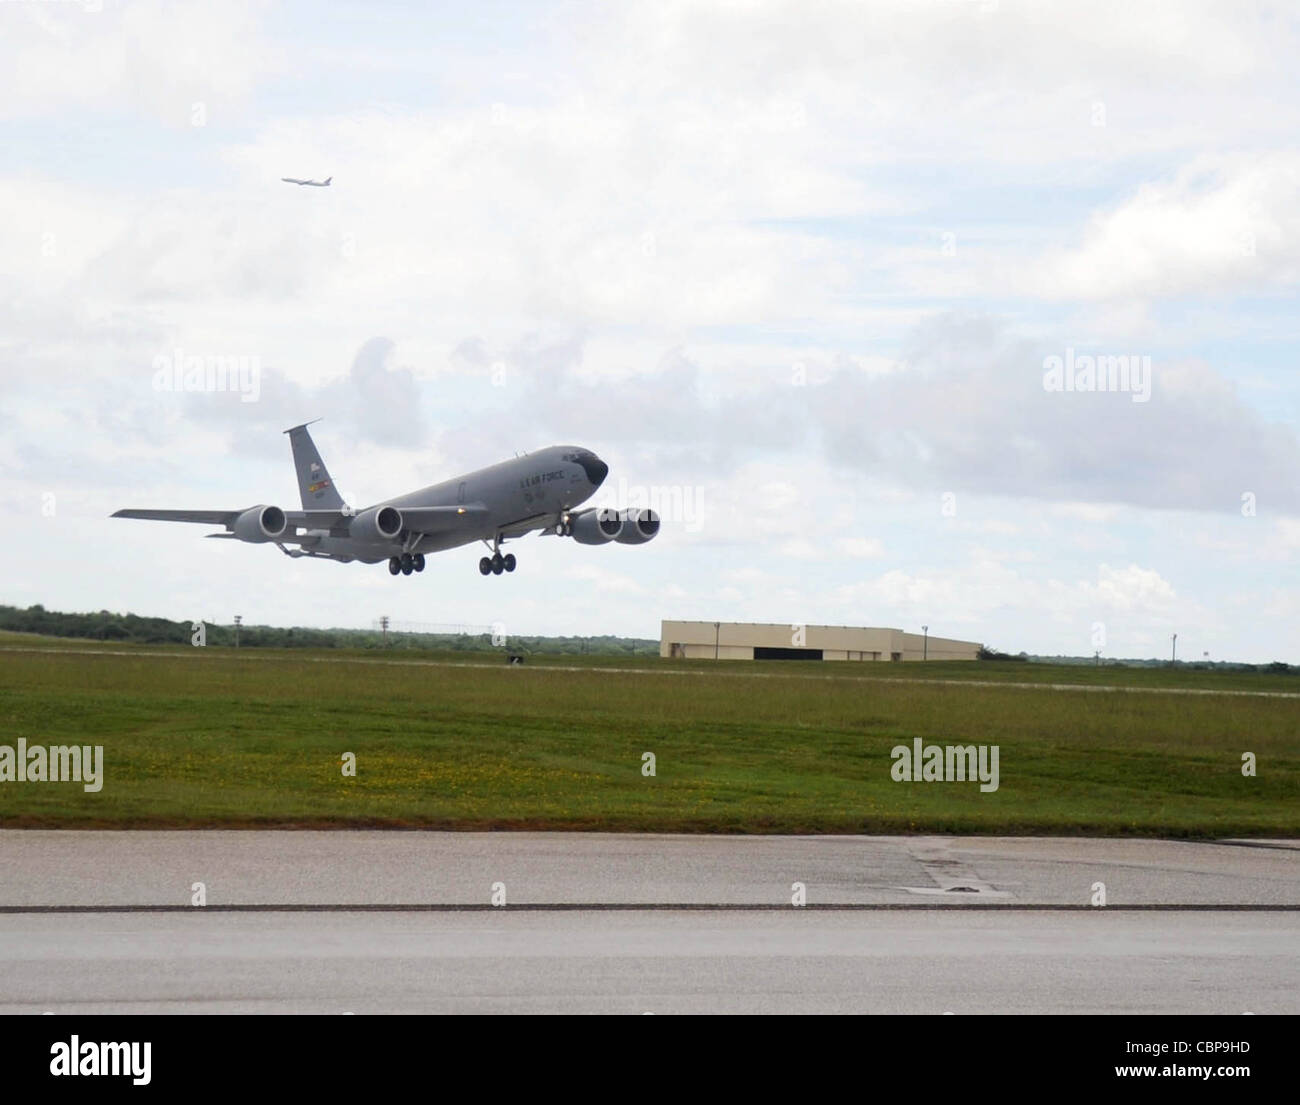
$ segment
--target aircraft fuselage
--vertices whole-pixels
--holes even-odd
[[[579,446],[552,446],[374,504],[402,509],[475,505],[487,508],[481,516],[460,530],[414,536],[411,540],[370,542],[322,533],[317,540],[306,536],[301,545],[307,551],[374,564],[405,553],[432,553],[481,541],[494,541],[498,536],[511,537],[549,526],[558,514],[578,508],[598,490],[609,469],[594,453]]]
[[[302,507],[299,512],[264,503],[231,510],[128,508],[116,511],[112,517],[224,526],[225,532],[207,536],[276,546],[289,556],[375,563],[387,560],[391,575],[423,572],[427,554],[484,541],[493,555],[481,557],[477,568],[483,576],[514,572],[518,558],[501,550],[502,543],[535,531],[570,538],[582,545],[643,544],[655,538],[661,525],[657,513],[647,508],[606,509],[578,508],[600,488],[610,469],[593,451],[577,446],[552,446],[358,509],[344,501],[309,433],[307,422],[284,431],[290,438]]]

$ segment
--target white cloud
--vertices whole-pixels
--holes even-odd
[[[1241,292],[1273,285],[1294,283],[1300,274],[1300,153],[1285,152],[1199,158],[1168,180],[1146,184],[1116,207],[1096,215],[1079,246],[1044,262],[1033,275],[1031,286],[1058,297],[1092,299],[1146,298],[1231,291]]]
[[[47,117],[63,109],[76,108],[108,113],[132,108],[178,128],[192,126],[192,105],[202,101],[214,118],[219,111],[242,106],[260,79],[278,67],[277,53],[262,36],[259,14],[262,4],[228,0],[216,6],[196,0],[172,3],[161,0],[135,0],[119,5],[110,0],[59,3],[4,3],[0,47],[0,118]]]
[[[836,541],[835,548],[843,555],[856,558],[877,558],[884,555],[884,546],[881,540],[874,538],[841,538]]]
[[[1110,504],[1068,502],[1052,504],[1049,511],[1053,516],[1094,523],[1103,523],[1113,521],[1119,513],[1119,506]]]
[[[1085,593],[1094,595],[1103,607],[1123,612],[1138,608],[1153,612],[1164,612],[1169,610],[1177,597],[1172,587],[1156,571],[1131,564],[1124,568],[1114,568],[1103,563],[1098,570],[1098,579],[1095,589],[1089,588]]]
[[[782,542],[777,548],[778,554],[783,557],[804,560],[824,559],[827,554],[824,549],[820,549],[810,541],[802,538]]]
[[[573,565],[566,573],[569,578],[595,588],[597,592],[614,594],[635,595],[645,593],[645,587],[630,576],[592,563]]]

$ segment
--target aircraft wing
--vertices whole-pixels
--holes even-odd
[[[479,519],[487,513],[487,508],[480,503],[452,506],[400,508],[404,527],[414,532],[431,534],[445,532]],[[223,511],[148,509],[121,509],[111,516],[118,518],[184,522],[232,527],[236,519],[250,507],[243,510]],[[284,511],[287,528],[306,531],[327,531],[333,536],[347,537],[352,515],[338,509]]]
[[[432,534],[454,529],[487,514],[487,508],[480,503],[452,506],[397,508],[401,513],[404,527],[414,532]],[[339,510],[285,511],[287,525],[302,530],[327,530],[334,536],[347,536],[351,516]]]
[[[160,510],[153,509],[123,509],[115,512],[111,517],[120,518],[184,522],[230,526],[243,511]]]
[[[303,530],[327,530],[339,536],[345,535],[349,516],[339,510],[322,510],[284,511],[288,527]]]
[[[232,527],[236,519],[249,508],[241,510],[223,511],[151,509],[124,509],[116,511],[111,517],[118,518],[184,522]],[[346,534],[347,516],[336,510],[315,510],[311,511],[284,511],[288,526],[313,530],[339,530],[341,534]]]

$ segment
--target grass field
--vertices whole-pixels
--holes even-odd
[[[1300,835],[1300,698],[1259,695],[1300,693],[1295,676],[1022,664],[720,664],[613,658],[540,657],[511,669],[500,654],[394,654],[108,646],[0,634],[0,745],[103,744],[105,786],[93,795],[74,783],[0,783],[0,825],[11,827],[364,826],[596,830],[885,833],[937,832],[1172,835],[1177,836]],[[973,782],[900,783],[892,780],[890,749],[918,738],[941,745],[994,744],[1000,748],[1000,789],[986,794]],[[1050,689],[1046,684],[1122,685],[1146,692]],[[356,753],[357,777],[341,775],[342,753]],[[1241,775],[1244,752],[1257,756],[1257,776]],[[656,776],[641,774],[646,751],[656,756]],[[1253,694],[1179,694],[1178,687]]]

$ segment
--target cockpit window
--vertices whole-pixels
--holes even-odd
[[[608,474],[608,466],[591,452],[585,451],[575,455],[574,459],[583,469],[590,484],[594,487],[599,487]]]

